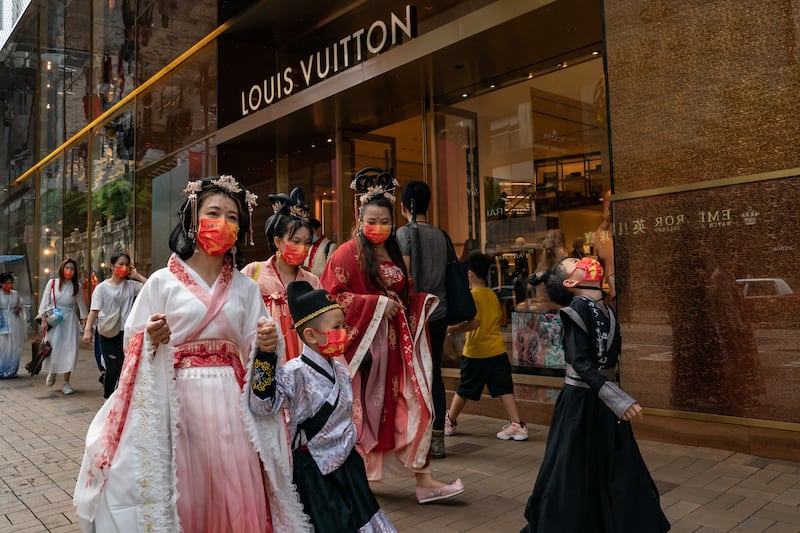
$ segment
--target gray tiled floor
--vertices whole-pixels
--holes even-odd
[[[82,351],[72,384],[79,393],[65,398],[60,391],[60,379],[52,389],[45,386],[43,376],[0,381],[0,532],[77,532],[70,499],[82,454],[85,431],[103,396],[89,351]],[[800,533],[800,464],[766,459],[722,450],[640,441],[640,447],[662,494],[662,505],[676,532]],[[530,426],[530,441],[498,441],[494,436],[504,421],[484,417],[461,415],[458,435],[447,438],[448,458],[432,462],[435,475],[449,482],[460,476],[467,488],[463,496],[445,503],[418,505],[415,498],[412,478],[387,480],[373,485],[374,492],[400,531],[429,533],[468,532],[516,532],[523,526],[522,513],[544,451],[547,427]]]

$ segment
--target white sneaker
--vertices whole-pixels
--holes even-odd
[[[61,389],[63,394],[66,395],[70,395],[75,393],[75,391],[68,382],[64,382]]]
[[[50,387],[54,384],[56,376],[54,373],[48,373],[47,377],[45,382],[48,387]]]

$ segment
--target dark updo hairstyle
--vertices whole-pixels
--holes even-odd
[[[534,273],[528,280],[530,284],[535,286],[545,282],[546,293],[549,299],[553,302],[563,307],[569,306],[574,296],[562,283],[569,277],[570,273],[566,272],[564,264],[564,260],[569,258],[562,258],[552,270],[545,270]]]
[[[215,176],[201,180],[202,189],[197,193],[197,211],[199,212],[207,199],[216,195],[224,195],[234,200],[237,206],[239,228],[236,245],[245,243],[251,226],[249,211],[246,207],[247,191],[240,185],[240,191],[235,193],[214,183],[221,176]],[[189,237],[192,227],[191,200],[188,198],[183,201],[178,211],[179,221],[173,229],[169,238],[169,249],[185,260],[194,255],[195,245],[194,237]],[[243,264],[240,246],[236,246],[224,254],[232,260],[235,268]]]
[[[305,203],[304,189],[296,186],[289,195],[282,193],[269,195],[275,213],[268,219],[265,225],[265,231],[268,248],[274,254],[278,249],[274,242],[276,236],[282,239],[287,235],[291,237],[302,228],[307,228],[313,237],[314,229],[308,217],[309,208]]]
[[[8,272],[2,272],[4,273],[0,273],[0,284],[4,284],[8,281],[14,282],[13,274],[12,274]]]

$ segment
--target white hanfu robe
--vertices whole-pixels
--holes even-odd
[[[43,363],[42,371],[57,374],[72,372],[76,365],[80,339],[80,319],[85,319],[88,314],[81,289],[74,295],[74,284],[70,281],[61,287],[60,280],[56,278],[48,281],[43,292],[37,316],[41,316],[44,311],[54,303],[62,312],[65,318],[56,326],[51,328],[47,333],[47,339],[50,343],[52,348],[51,354]],[[55,300],[52,298],[55,292]]]
[[[184,262],[173,254],[167,268],[159,270],[148,279],[134,305],[125,327],[126,357],[119,387],[94,418],[87,435],[87,446],[73,499],[82,530],[102,532],[222,530],[226,524],[181,524],[188,514],[189,518],[205,513],[210,521],[231,513],[224,508],[237,501],[202,500],[202,486],[214,491],[214,483],[229,487],[232,479],[249,479],[253,471],[242,472],[253,457],[260,457],[265,473],[266,494],[274,532],[296,533],[311,529],[291,481],[291,469],[283,417],[254,417],[248,408],[248,395],[242,392],[240,380],[250,381],[243,370],[239,376],[231,366],[202,365],[176,368],[175,347],[203,344],[206,340],[210,352],[220,345],[237,346],[249,373],[256,341],[257,320],[269,316],[254,282],[227,265],[211,288]],[[144,329],[150,315],[163,312],[171,331],[169,343],[153,348]],[[197,448],[209,447],[203,456],[215,458],[215,464],[194,466],[189,471],[191,484],[179,479],[182,464],[196,459]],[[257,511],[245,507],[260,487],[250,484],[228,491],[236,499],[245,498],[240,511],[246,515]],[[248,518],[231,516],[230,531],[252,531]],[[190,488],[192,501],[181,501],[179,487]],[[226,292],[220,289],[228,277],[229,286]],[[226,419],[232,422],[226,429],[220,427]]]

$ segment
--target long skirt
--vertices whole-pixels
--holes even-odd
[[[353,448],[343,464],[331,473],[323,475],[308,450],[298,449],[293,452],[294,472],[294,480],[305,512],[310,518],[316,532],[355,533],[396,532],[395,528],[380,507],[369,486],[363,460]]]
[[[647,469],[633,435],[630,423],[619,421],[591,389],[565,385],[560,394],[555,407],[544,458],[525,511],[528,524],[522,532],[541,533],[662,533],[669,530],[670,526],[660,507],[658,491]]]
[[[0,309],[0,378],[8,378],[16,376],[19,367],[21,356],[23,343],[26,337],[26,327],[22,318],[10,309]]]
[[[178,512],[183,530],[187,532],[222,533],[272,533],[272,524],[261,463],[242,422],[240,400],[241,391],[232,367],[177,368],[177,388],[180,407],[176,448],[177,482],[179,494]]]

